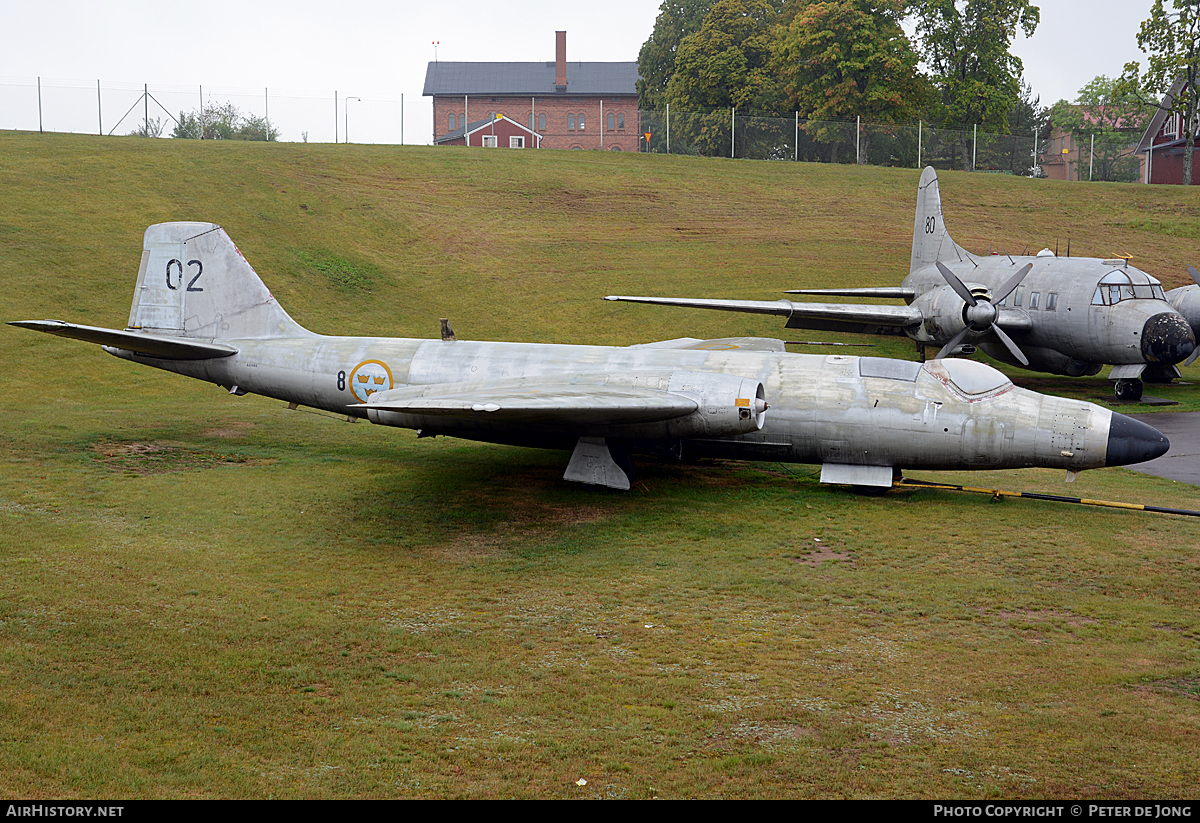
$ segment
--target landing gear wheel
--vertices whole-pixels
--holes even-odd
[[[1141,399],[1143,392],[1143,381],[1136,379],[1122,379],[1116,381],[1114,389],[1116,399],[1126,401],[1137,401]]]

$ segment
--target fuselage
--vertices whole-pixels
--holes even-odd
[[[996,293],[1023,266],[1032,262],[1032,268],[1013,292],[999,304],[1000,323],[1030,360],[1028,368],[1075,376],[1095,373],[1104,364],[1173,364],[1184,360],[1196,346],[1192,329],[1168,301],[1157,279],[1117,259],[992,256],[945,264],[977,295]],[[963,328],[962,303],[933,264],[916,269],[902,283],[917,295],[909,304],[921,304],[927,319],[913,336],[920,342],[943,343]],[[967,339],[1001,361],[1020,366],[1006,350],[983,332]]]
[[[106,346],[116,356],[218,384],[237,394],[252,393],[356,417],[366,417],[371,395],[403,386],[561,380],[566,376],[585,384],[628,383],[640,374],[660,374],[678,370],[736,375],[762,382],[769,406],[762,429],[738,436],[663,443],[627,428],[623,437],[635,450],[758,460],[931,469],[1049,467],[1072,471],[1149,459],[1157,444],[1111,454],[1114,418],[1127,419],[1091,403],[1047,396],[1017,388],[1000,372],[974,361],[956,359],[924,363],[836,355],[826,356],[746,350],[698,351],[672,349],[322,336],[227,340],[238,350],[234,356],[201,360],[164,360]],[[388,421],[431,434],[529,446],[570,449],[576,438],[593,432],[495,422],[485,414],[455,418],[405,414]]]

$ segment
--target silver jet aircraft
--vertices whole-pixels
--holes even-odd
[[[323,336],[302,328],[279,305],[222,228],[208,223],[167,223],[148,228],[128,325],[122,330],[77,325],[55,320],[13,322],[18,326],[100,344],[111,355],[220,385],[233,395],[253,393],[387,425],[416,429],[419,436],[444,435],[489,442],[573,450],[565,476],[569,480],[628,490],[633,476],[632,451],[682,459],[705,456],[823,464],[822,481],[887,488],[898,471],[1046,467],[1066,469],[1069,479],[1080,470],[1141,462],[1166,453],[1167,439],[1149,425],[1089,403],[1047,396],[1017,388],[999,371],[969,360],[913,361],[786,353],[782,341],[757,338],[704,341],[689,338],[631,347],[526,344],[456,340],[444,322],[442,340]]]
[[[1140,399],[1144,380],[1163,383],[1180,376],[1175,364],[1185,360],[1197,346],[1192,328],[1167,300],[1160,281],[1120,259],[1058,257],[1046,249],[1035,256],[973,255],[954,242],[946,229],[935,170],[927,167],[920,178],[909,274],[898,288],[799,289],[788,293],[903,299],[908,305],[840,304],[681,298],[610,296],[611,300],[779,315],[787,318],[786,327],[879,334],[904,334],[916,341],[923,357],[926,345],[941,347],[937,358],[956,353],[972,354],[977,346],[999,361],[1045,372],[1072,376],[1095,375],[1105,364],[1113,364],[1111,375],[1119,399]]]

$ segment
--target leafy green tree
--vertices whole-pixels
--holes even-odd
[[[230,102],[219,106],[208,105],[201,110],[181,113],[171,137],[186,139],[267,141],[277,141],[280,133],[265,118],[250,114],[244,114]]]
[[[1182,183],[1189,186],[1192,182],[1193,159],[1200,107],[1200,91],[1197,87],[1200,71],[1200,4],[1195,0],[1170,0],[1171,10],[1167,10],[1165,0],[1155,0],[1151,9],[1151,17],[1141,24],[1138,36],[1139,48],[1148,55],[1148,66],[1144,81],[1140,75],[1139,63],[1127,63],[1122,80],[1128,89],[1145,88],[1146,93],[1163,96],[1151,104],[1181,118],[1186,147]],[[1182,80],[1182,88],[1175,87]]]
[[[930,118],[941,126],[967,126],[978,124],[981,129],[1002,133],[1007,131],[1009,114],[1020,97],[1023,64],[1009,49],[1019,27],[1027,37],[1034,33],[1040,18],[1039,9],[1027,0],[916,0],[911,10],[923,58],[931,71],[938,94]]]
[[[636,86],[639,97],[639,107],[643,110],[661,110],[666,102],[666,89],[675,70],[676,53],[681,40],[698,31],[715,0],[663,0],[650,38],[642,45],[638,58],[639,77]]]
[[[673,131],[677,122],[692,145],[702,153],[716,155],[727,153],[730,142],[730,108],[746,114],[780,111],[784,106],[785,96],[771,65],[775,39],[776,10],[768,0],[719,0],[707,14],[699,31],[684,38],[678,48],[674,72],[668,84],[666,98],[674,111],[682,112],[678,119],[673,115]],[[753,154],[770,157],[774,152],[770,148],[756,147]],[[746,133],[744,140],[754,142],[765,135]]]
[[[1092,180],[1131,182],[1137,178],[1138,160],[1131,150],[1145,128],[1149,115],[1141,96],[1120,80],[1100,75],[1081,88],[1073,105],[1062,99],[1051,108],[1050,118],[1053,125],[1074,134],[1086,151],[1091,151]]]
[[[777,36],[774,65],[790,102],[810,119],[837,120],[859,116],[873,123],[889,123],[915,119],[928,99],[929,85],[918,69],[919,58],[898,24],[903,12],[900,0],[833,0],[808,4]]]

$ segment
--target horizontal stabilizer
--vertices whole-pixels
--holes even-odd
[[[530,425],[570,426],[615,425],[663,421],[691,414],[700,407],[696,401],[682,395],[661,391],[628,387],[584,386],[521,381],[517,383],[506,382],[443,384],[411,386],[375,393],[367,404],[359,404],[358,408],[407,414],[521,422]]]
[[[235,347],[224,344],[135,332],[72,324],[57,320],[36,321],[10,321],[9,325],[35,330],[59,336],[126,350],[152,357],[168,359],[195,360],[225,357],[238,353]]]
[[[864,287],[862,288],[830,289],[802,289],[788,290],[784,293],[793,294],[823,295],[830,296],[846,296],[863,297],[879,299],[915,299],[917,291],[913,288],[901,287]]]

